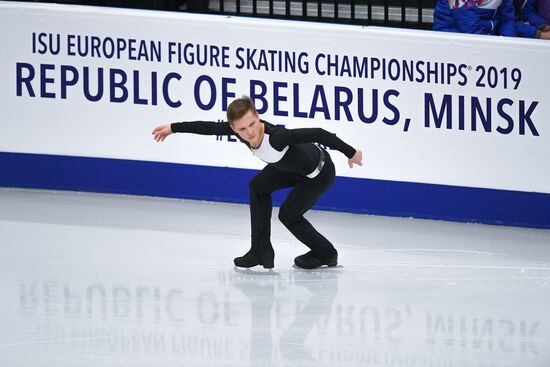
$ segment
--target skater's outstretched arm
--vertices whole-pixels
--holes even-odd
[[[349,167],[352,168],[354,164],[362,166],[362,154],[361,150],[355,149],[343,141],[334,134],[327,131],[321,128],[310,128],[288,129],[283,128],[274,133],[270,138],[270,142],[275,149],[282,150],[286,146],[303,143],[319,143],[328,147],[339,151],[347,157]]]
[[[154,139],[158,142],[164,141],[167,137],[173,133],[190,133],[204,135],[230,135],[234,134],[228,122],[219,122],[221,123],[206,121],[195,121],[191,122],[179,122],[161,125],[155,128],[152,133]]]

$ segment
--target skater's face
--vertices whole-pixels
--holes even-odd
[[[257,147],[261,140],[261,124],[259,116],[257,112],[250,110],[242,117],[238,119],[234,120],[231,126],[234,131],[244,140],[248,142],[252,147]]]

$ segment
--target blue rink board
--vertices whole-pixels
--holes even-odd
[[[253,170],[130,160],[0,152],[0,186],[9,187],[48,189],[141,195],[239,203],[248,203],[248,181],[257,171]],[[550,229],[550,194],[417,183],[337,177],[334,186],[317,202],[316,209],[368,214],[434,219]],[[284,199],[286,189],[274,195],[274,204],[279,205]]]

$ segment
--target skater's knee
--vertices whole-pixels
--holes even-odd
[[[290,210],[286,206],[282,205],[279,211],[278,217],[281,222],[286,226],[290,225],[296,222],[300,219],[301,215]]]
[[[249,188],[250,192],[260,192],[262,187],[261,180],[258,176],[254,176],[249,182]]]
[[[249,192],[254,195],[259,196],[267,196],[271,195],[272,191],[270,183],[266,178],[261,176],[262,175],[257,175],[252,178],[249,182]]]

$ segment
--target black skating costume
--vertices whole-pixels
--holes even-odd
[[[279,210],[279,218],[295,237],[312,250],[308,253],[295,259],[296,265],[306,269],[324,265],[335,266],[337,262],[337,252],[333,245],[310,224],[303,216],[315,203],[321,195],[329,189],[335,179],[335,168],[328,152],[314,143],[318,143],[339,151],[349,158],[353,157],[356,150],[331,133],[319,128],[310,128],[288,129],[260,120],[264,125],[264,136],[259,146],[255,150],[232,130],[228,122],[219,123],[202,121],[172,123],[171,128],[173,132],[207,135],[234,135],[250,149],[252,153],[267,163],[263,170],[251,179],[249,186],[251,222],[251,249],[245,256],[235,259],[235,265],[247,267],[262,265],[266,268],[273,268],[274,253],[270,238],[270,226],[272,207],[271,194],[278,189],[293,187]]]

